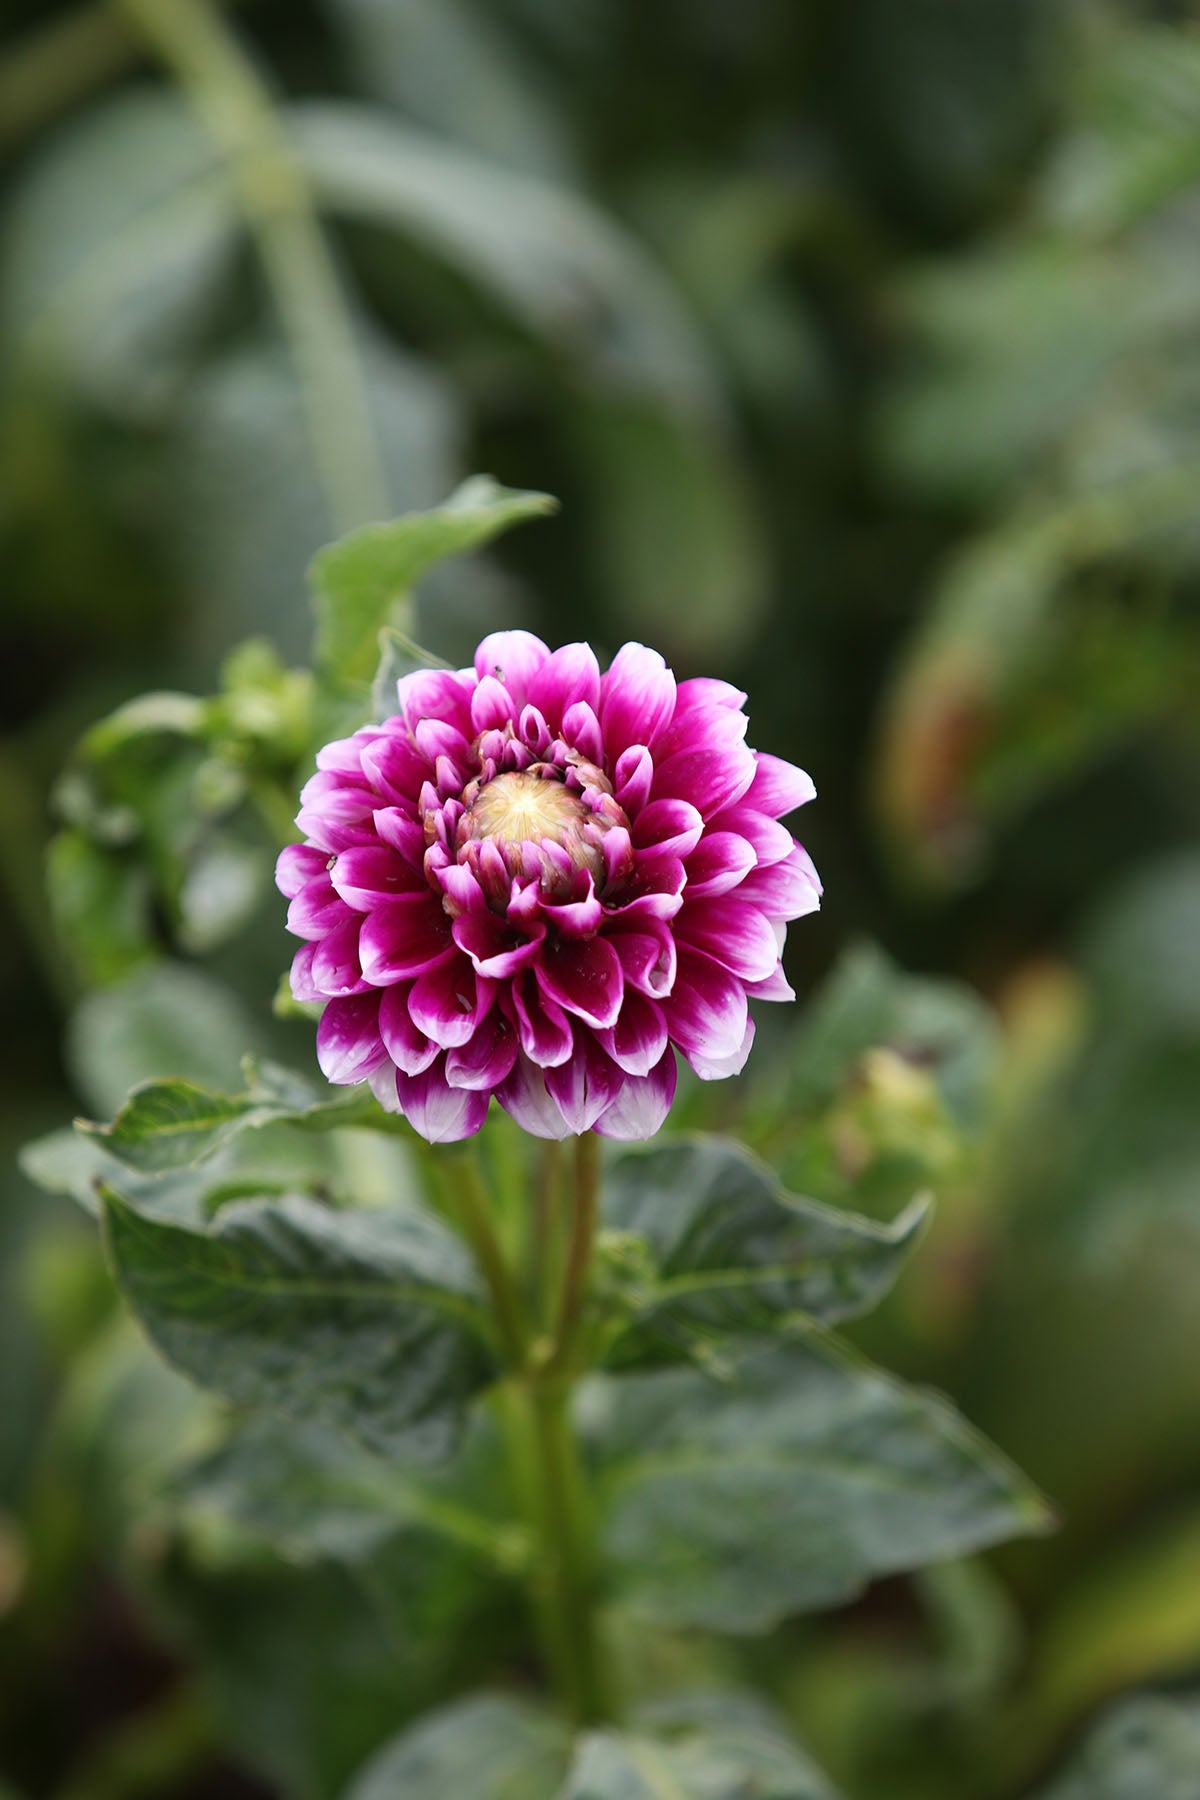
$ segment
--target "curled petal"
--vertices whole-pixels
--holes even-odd
[[[426,848],[425,835],[420,821],[415,817],[410,809],[393,805],[377,809],[373,815],[374,828],[381,842],[391,848],[407,863],[420,871]]]
[[[408,1004],[412,1019],[417,1028],[442,1048],[453,1049],[468,1043],[478,1030],[492,1007],[497,985],[477,975],[468,958],[460,955],[451,958],[419,976],[411,989]]]
[[[397,689],[400,711],[410,731],[416,735],[423,721],[439,720],[466,736],[474,735],[471,728],[471,705],[477,682],[470,672],[431,668],[417,670],[399,679]]]
[[[305,942],[293,957],[290,973],[290,985],[292,994],[297,1003],[318,1003],[323,997],[313,978],[312,966],[317,948],[317,942]]]
[[[708,820],[745,794],[753,781],[755,765],[753,755],[743,744],[711,749],[704,747],[680,750],[656,767],[653,792],[656,799],[685,798]]]
[[[328,878],[345,904],[358,911],[370,911],[398,895],[425,892],[422,876],[387,845],[353,846],[336,858]]]
[[[518,708],[528,700],[530,686],[537,672],[550,656],[549,649],[541,639],[525,631],[514,630],[491,634],[482,641],[476,653],[474,667],[480,681],[490,674],[507,688]]]
[[[778,963],[780,946],[770,921],[754,906],[742,900],[739,892],[719,899],[699,900],[687,906],[677,925],[678,938],[703,952],[744,980],[756,981],[768,978]]]
[[[810,859],[801,846],[795,845],[788,857],[768,868],[756,868],[739,889],[739,896],[751,901],[769,918],[786,921],[795,920],[820,908],[821,884]]]
[[[563,940],[553,944],[548,942],[537,966],[538,980],[543,993],[552,1001],[587,1024],[600,1029],[614,1025],[619,1013],[624,986],[623,965],[607,938],[596,937],[590,940]]]
[[[352,913],[342,924],[338,925],[316,944],[310,968],[313,983],[320,997],[333,998],[364,992],[370,984],[364,977],[360,961],[360,916]]]
[[[540,710],[552,731],[559,731],[568,708],[579,703],[586,704],[595,714],[600,704],[600,674],[595,654],[587,643],[572,643],[564,646],[552,653],[534,674],[529,687],[528,701]]]
[[[708,956],[681,944],[678,948],[678,973],[671,994],[663,1003],[671,1040],[681,1049],[695,1069],[698,1061],[708,1063],[737,1054],[742,1046],[749,1016],[744,983]]]
[[[739,886],[750,872],[755,869],[757,860],[753,846],[738,834],[726,831],[708,831],[687,861],[687,891],[689,903],[699,897],[715,898]]]
[[[675,942],[669,930],[652,920],[644,920],[634,929],[622,929],[611,932],[608,939],[621,962],[627,990],[632,988],[654,999],[661,999],[670,994],[676,977],[677,957]]]
[[[475,733],[479,734],[492,729],[501,729],[515,718],[517,709],[511,694],[501,681],[489,673],[479,681],[471,698],[470,709],[471,724]]]
[[[335,890],[323,867],[320,874],[310,879],[291,901],[287,915],[287,928],[296,936],[312,940],[320,940],[347,920],[349,910]]]
[[[699,842],[704,830],[704,820],[695,806],[683,799],[663,799],[650,801],[631,824],[631,833],[634,844],[640,850],[653,849],[664,855],[686,859]]]
[[[424,972],[454,954],[447,915],[431,894],[425,893],[389,901],[366,915],[362,922],[360,945],[363,975],[373,986],[386,987]]]
[[[754,849],[757,866],[762,869],[787,858],[794,847],[795,841],[783,825],[748,806],[744,800],[712,818],[711,830],[730,830],[743,837]]]
[[[533,970],[528,970],[515,980],[512,989],[512,1008],[521,1049],[532,1062],[543,1068],[554,1066],[566,1060],[572,1054],[574,1042],[570,1018],[562,1007],[542,993]]]
[[[575,701],[567,708],[563,715],[562,732],[564,741],[593,764],[600,765],[604,759],[605,747],[600,725],[593,708],[585,701]]]
[[[649,750],[643,744],[629,746],[617,760],[613,773],[613,787],[616,800],[632,820],[648,802],[654,780],[654,763]]]
[[[495,1010],[467,1043],[448,1052],[445,1065],[446,1079],[451,1086],[491,1091],[502,1083],[513,1068],[518,1052],[517,1036],[501,1013]]]
[[[379,1031],[389,1057],[398,1070],[409,1075],[416,1075],[429,1068],[440,1053],[440,1047],[422,1032],[412,1019],[409,1003],[411,988],[405,984],[384,989],[379,1006]]]
[[[309,844],[288,844],[280,854],[277,860],[275,873],[276,883],[282,894],[289,899],[295,898],[307,882],[326,873],[328,854]]]
[[[577,1027],[575,1052],[566,1062],[545,1072],[546,1090],[557,1105],[571,1132],[579,1134],[591,1129],[614,1100],[625,1077],[601,1048],[592,1032]]]
[[[676,680],[660,654],[632,641],[619,649],[601,683],[600,718],[610,756],[618,756],[633,743],[652,747],[673,716],[676,702]]]
[[[429,773],[429,762],[407,735],[396,733],[381,737],[363,751],[363,770],[376,797],[375,805],[399,806],[409,811]]]
[[[634,991],[626,991],[619,1016],[612,1030],[596,1034],[602,1049],[626,1074],[645,1077],[660,1060],[669,1040],[665,1016],[660,1005]]]
[[[334,1084],[353,1084],[365,1079],[388,1058],[379,1030],[380,995],[370,992],[357,996],[330,1000],[318,1024],[316,1042],[318,1062],[327,1079]]]
[[[523,1130],[542,1139],[561,1140],[571,1134],[571,1128],[567,1123],[559,1106],[547,1089],[545,1072],[526,1056],[519,1053],[512,1071],[496,1091],[497,1100]]]
[[[626,1075],[615,1098],[597,1120],[593,1128],[601,1136],[622,1141],[640,1141],[654,1136],[665,1121],[674,1098],[677,1079],[677,1065],[674,1051],[668,1047],[655,1067],[642,1077]]]
[[[774,818],[782,818],[814,798],[816,790],[810,776],[793,764],[770,754],[759,752],[756,756],[756,772],[748,794],[749,804]]]
[[[454,921],[452,931],[454,941],[470,958],[477,973],[495,979],[509,977],[535,959],[545,935],[545,925],[540,926],[540,935],[524,937],[507,928],[491,914],[486,912],[465,913]]]
[[[486,1117],[490,1096],[488,1092],[449,1085],[442,1066],[435,1064],[421,1074],[413,1076],[396,1073],[396,1087],[400,1110],[422,1137],[431,1143],[456,1142],[474,1135],[480,1130]]]
[[[701,1052],[692,1052],[688,1059],[694,1072],[703,1080],[725,1079],[740,1074],[748,1058],[755,1035],[754,1021],[748,1018],[742,1040],[736,1051],[723,1056],[709,1056]]]

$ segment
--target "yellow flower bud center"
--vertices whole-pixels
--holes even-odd
[[[481,788],[470,809],[471,835],[511,844],[548,838],[563,845],[589,818],[589,809],[581,798],[558,780],[543,778],[523,772],[507,772],[497,776]]]

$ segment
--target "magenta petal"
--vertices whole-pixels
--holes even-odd
[[[627,748],[617,760],[613,772],[613,789],[616,800],[630,818],[635,817],[647,804],[654,779],[654,763],[648,748],[639,744]]]
[[[596,937],[589,940],[563,940],[547,943],[536,971],[543,992],[553,1001],[588,1024],[602,1029],[613,1025],[618,1017],[624,986],[622,965],[616,952],[606,938]]]
[[[711,822],[710,829],[733,831],[748,841],[754,849],[758,868],[766,868],[786,858],[793,850],[795,841],[783,825],[750,807],[743,801],[716,816]]]
[[[284,896],[290,899],[295,898],[308,881],[325,873],[329,854],[309,844],[288,844],[280,854],[277,860],[275,873],[276,884]]]
[[[752,845],[738,834],[726,831],[708,831],[687,862],[687,901],[702,897],[715,898],[738,886],[756,866],[757,859]]]
[[[455,1142],[474,1135],[480,1130],[486,1117],[490,1096],[488,1092],[449,1086],[441,1066],[435,1065],[416,1077],[397,1073],[396,1084],[400,1110],[419,1134],[431,1143]]]
[[[676,684],[674,676],[660,654],[638,643],[626,643],[618,652],[601,682],[600,715],[610,756],[615,757],[632,744],[652,745],[672,717],[676,702]]]
[[[495,995],[495,984],[477,976],[468,958],[457,956],[418,977],[409,995],[409,1011],[416,1026],[438,1045],[449,1050],[468,1043],[490,1011]]]
[[[474,735],[471,723],[471,704],[477,681],[470,672],[431,668],[417,670],[399,679],[397,689],[400,710],[409,729],[415,734],[421,721],[433,719],[441,721],[466,736]]]
[[[424,893],[385,902],[363,919],[360,942],[363,974],[375,986],[387,986],[420,974],[453,955],[448,918],[432,894]]]
[[[523,1130],[542,1139],[560,1140],[570,1135],[571,1130],[558,1105],[547,1090],[545,1073],[524,1055],[519,1054],[510,1075],[496,1091],[497,1100]]]
[[[602,1049],[625,1073],[639,1077],[647,1075],[660,1060],[667,1045],[668,1035],[666,1020],[661,1006],[635,991],[626,991],[622,1003],[620,1016],[612,1030],[596,1034]]]
[[[540,899],[541,916],[560,934],[567,937],[591,937],[596,933],[604,916],[604,909],[594,890],[594,882],[589,870],[583,893],[576,899],[560,902]]]
[[[591,1031],[577,1028],[575,1053],[568,1061],[549,1070],[545,1075],[546,1090],[558,1106],[570,1130],[578,1135],[590,1129],[616,1097],[624,1078],[621,1072],[602,1050]]]
[[[676,938],[702,951],[745,980],[763,980],[770,976],[779,961],[779,942],[770,922],[762,912],[735,893],[718,899],[701,899],[687,904],[675,927]]]
[[[544,924],[534,937],[520,937],[487,912],[475,913],[465,913],[454,921],[452,931],[454,941],[470,958],[478,974],[497,979],[508,977],[535,959],[545,935]]]
[[[790,921],[820,909],[821,885],[807,853],[798,844],[786,859],[768,868],[756,868],[738,890],[738,896],[750,901],[771,919]]]
[[[324,998],[313,979],[312,966],[318,946],[316,942],[306,942],[299,948],[293,959],[290,972],[290,986],[294,999],[301,1003],[313,1003]]]
[[[353,1084],[365,1079],[387,1059],[387,1052],[379,1033],[379,995],[374,992],[358,996],[329,1000],[317,1028],[316,1045],[318,1062],[326,1078],[334,1084]]]
[[[361,757],[364,749],[378,735],[370,727],[345,739],[335,740],[319,749],[314,760],[319,771],[359,777],[362,772]]]
[[[570,1019],[565,1011],[541,992],[534,974],[532,970],[523,973],[514,983],[511,992],[512,1007],[521,1049],[537,1065],[544,1068],[562,1063],[572,1054],[574,1041]]]
[[[398,1072],[393,1062],[389,1060],[381,1064],[368,1078],[370,1089],[381,1106],[389,1113],[398,1114],[400,1110],[399,1098],[396,1085]]]
[[[518,1051],[516,1035],[499,1011],[494,1011],[469,1042],[448,1052],[445,1065],[446,1078],[450,1086],[491,1091],[502,1083],[512,1070]]]
[[[322,939],[347,920],[349,910],[334,889],[329,877],[322,868],[321,872],[309,880],[290,902],[287,914],[287,929],[296,936],[312,940]]]
[[[505,685],[518,708],[526,703],[534,676],[550,655],[549,649],[541,639],[525,631],[513,630],[491,634],[482,641],[476,652],[474,663],[476,674],[481,681],[490,674]]]
[[[467,865],[454,863],[439,867],[433,865],[431,852],[426,864],[430,879],[447,898],[454,914],[471,913],[483,914],[487,912],[486,898],[474,873]]]
[[[374,828],[383,844],[388,845],[400,855],[404,861],[418,870],[422,868],[426,847],[425,835],[422,824],[409,809],[395,806],[376,809],[373,815]]]
[[[393,732],[379,739],[363,751],[363,768],[377,796],[388,804],[409,808],[414,804],[430,771],[429,761],[406,736]]]
[[[423,893],[427,891],[421,875],[388,846],[355,846],[338,856],[328,877],[346,905],[360,911],[370,911],[386,901],[407,893]]]
[[[605,748],[600,726],[592,707],[586,701],[576,701],[568,707],[563,716],[562,735],[565,742],[591,763],[599,765],[603,762]]]
[[[654,921],[644,922],[639,929],[610,931],[607,941],[612,945],[621,962],[627,989],[631,987],[655,999],[665,998],[671,991],[676,977],[677,959],[674,938],[668,930]]]
[[[656,766],[653,797],[685,799],[695,806],[706,820],[710,820],[720,811],[742,796],[752,784],[755,768],[753,754],[742,744],[713,749],[702,747],[681,750]]]
[[[677,1075],[675,1052],[669,1047],[654,1068],[644,1077],[625,1076],[616,1097],[592,1127],[598,1135],[622,1141],[640,1141],[654,1136],[665,1122],[675,1095]]]
[[[777,1001],[794,1001],[797,995],[788,982],[780,965],[767,980],[759,982],[749,982],[745,984],[748,998],[752,1000]]]
[[[688,1054],[688,1060],[694,1072],[703,1080],[725,1079],[740,1074],[748,1059],[755,1035],[754,1021],[748,1018],[742,1040],[736,1050],[726,1055],[710,1056],[701,1051],[694,1051]]]
[[[471,698],[470,709],[471,724],[476,735],[492,729],[501,729],[517,717],[518,709],[511,694],[502,682],[492,675],[486,675],[479,682]]]
[[[344,923],[336,927],[316,945],[311,966],[313,983],[322,997],[337,998],[364,992],[369,984],[364,977],[360,961],[360,930],[362,922],[360,915],[352,914]]]
[[[653,800],[639,813],[631,828],[632,839],[638,849],[655,849],[662,854],[686,859],[699,842],[704,830],[704,821],[697,808],[684,799]]]
[[[682,944],[678,948],[678,974],[671,994],[664,1004],[670,1038],[696,1067],[694,1058],[713,1059],[732,1056],[740,1050],[745,1034],[749,1012],[743,983],[710,958]]]
[[[567,709],[578,703],[585,703],[594,713],[598,710],[600,693],[600,676],[595,654],[587,643],[571,643],[555,651],[533,676],[528,693],[529,702],[541,711],[552,731],[560,730]]]
[[[419,1029],[412,1018],[409,1006],[410,988],[406,985],[397,985],[384,990],[379,1005],[379,1029],[382,1040],[392,1061],[403,1074],[416,1075],[428,1068],[440,1053],[440,1048]]]
[[[755,808],[775,818],[782,818],[814,798],[816,790],[811,778],[805,771],[778,757],[762,752],[756,754],[756,772],[748,794],[749,803]]]

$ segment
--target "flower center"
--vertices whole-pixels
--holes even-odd
[[[597,895],[609,894],[632,871],[633,857],[627,817],[614,798],[609,781],[600,769],[579,759],[568,763],[540,762],[518,771],[508,770],[469,784],[462,797],[465,808],[453,833],[457,859],[474,870],[493,909],[506,911],[513,882],[536,880],[543,897],[558,903],[581,899],[591,885]]]
[[[469,838],[492,839],[509,846],[548,838],[567,849],[591,816],[585,801],[560,780],[526,772],[506,772],[482,786],[459,826],[459,841]]]

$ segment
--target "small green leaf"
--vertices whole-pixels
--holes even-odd
[[[504,489],[484,476],[465,482],[444,505],[361,528],[320,551],[309,569],[316,613],[315,660],[319,685],[336,723],[360,723],[368,714],[371,685],[379,664],[381,632],[388,629],[402,634],[412,622],[411,589],[423,573],[443,559],[477,549],[510,526],[554,512],[558,504],[550,495]]]
[[[1142,1696],[1119,1704],[1093,1729],[1065,1775],[1040,1793],[1039,1800],[1191,1800],[1200,1790],[1200,1697]]]
[[[384,1747],[352,1784],[344,1800],[468,1800],[555,1800],[569,1754],[566,1730],[551,1714],[524,1701],[496,1696],[471,1697],[427,1716]]]
[[[760,1795],[769,1800],[837,1800],[832,1787],[806,1757],[757,1706],[722,1706],[718,1700],[706,1700],[691,1707],[679,1706],[676,1721],[664,1710],[655,1731],[595,1731],[580,1740],[567,1780],[555,1800],[744,1800]]]
[[[791,1614],[841,1604],[874,1578],[969,1552],[1011,1536],[1049,1527],[1049,1510],[1027,1482],[940,1398],[887,1378],[814,1333],[743,1353],[723,1382],[691,1369],[606,1378],[584,1392],[580,1414],[598,1460],[602,1502],[607,1508],[602,1540],[619,1592],[631,1607],[673,1625],[740,1633],[763,1632]]]
[[[107,1187],[102,1192],[106,1241],[118,1282],[148,1335],[166,1359],[198,1383],[223,1394],[237,1405],[340,1428],[380,1454],[432,1460],[447,1454],[457,1437],[466,1405],[494,1373],[475,1273],[462,1244],[437,1219],[413,1205],[366,1213],[339,1213],[303,1197],[233,1202],[222,1209],[211,1232],[201,1232],[149,1218]]]
[[[891,1286],[928,1212],[920,1201],[888,1227],[784,1193],[769,1171],[732,1141],[698,1137],[665,1141],[620,1157],[606,1176],[604,1223],[647,1240],[657,1266],[654,1278],[634,1300],[634,1314],[611,1347],[610,1361],[621,1364],[676,1357],[715,1337],[771,1330],[790,1314],[802,1313],[826,1323],[868,1311]]]

